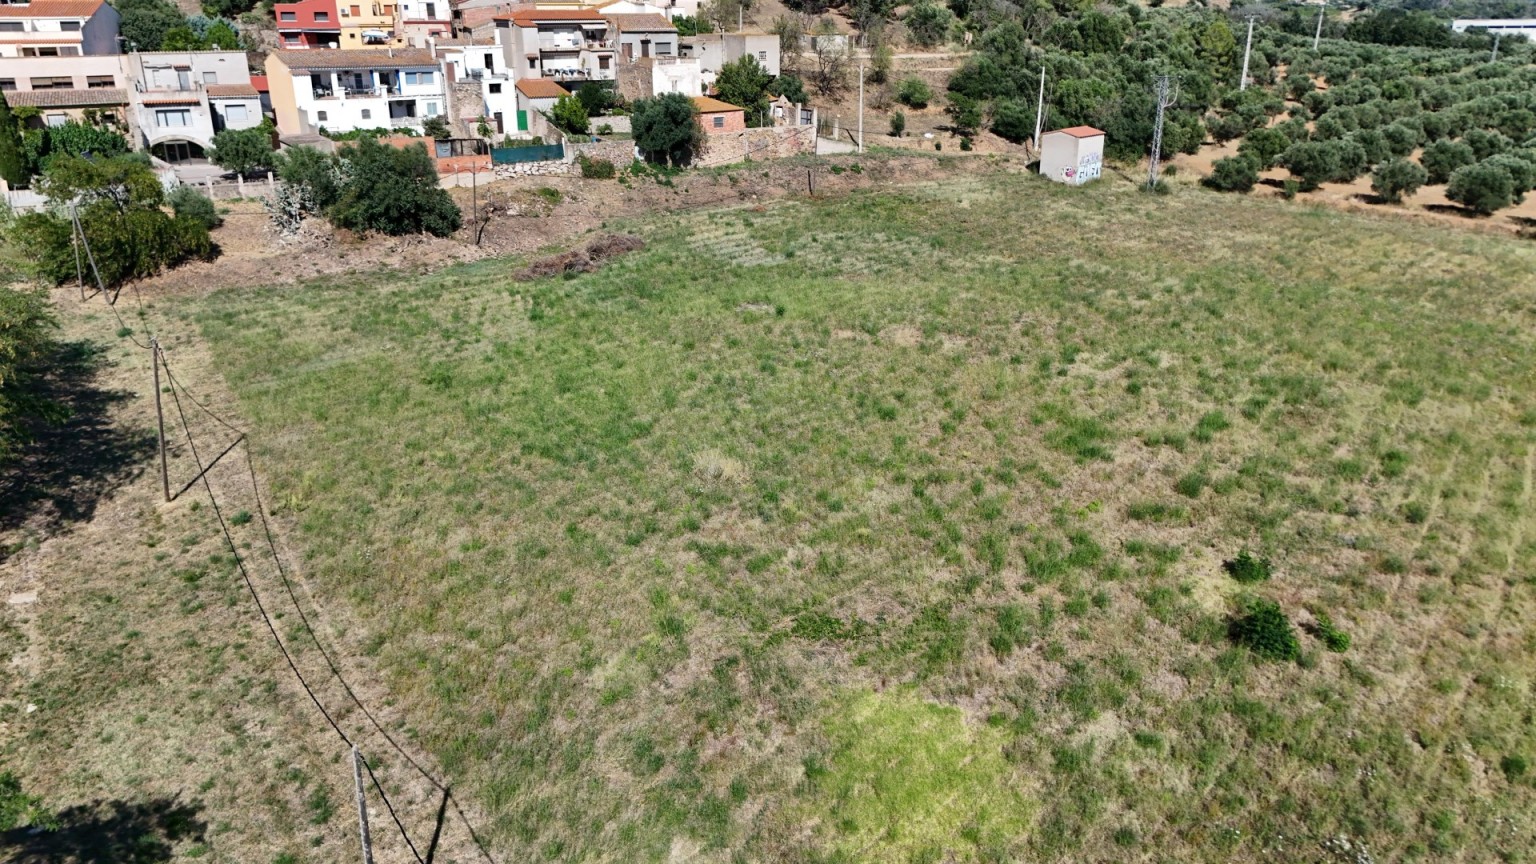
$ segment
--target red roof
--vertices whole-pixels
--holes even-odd
[[[517,90],[530,99],[558,98],[569,95],[568,91],[553,80],[538,78],[525,78],[517,81],[515,86]]]
[[[34,0],[34,2],[22,4],[0,4],[0,17],[11,18],[88,18],[95,14],[103,4],[103,0]]]
[[[250,75],[250,84],[259,92],[269,92],[268,76],[264,75],[253,75]]]
[[[1077,138],[1087,138],[1101,136],[1105,136],[1105,132],[1090,126],[1083,125],[1065,128],[1056,130],[1052,130],[1045,134],[1065,134]]]
[[[508,16],[497,16],[496,20],[510,20],[518,26],[531,27],[539,23],[571,21],[598,23],[606,23],[604,18],[597,10],[583,9],[552,9],[550,10],[523,10]]]
[[[699,113],[706,114],[745,111],[742,107],[709,97],[692,97],[692,101]]]

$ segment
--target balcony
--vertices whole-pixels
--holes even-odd
[[[590,51],[613,50],[614,46],[613,40],[540,39],[540,53],[567,53],[583,51]]]

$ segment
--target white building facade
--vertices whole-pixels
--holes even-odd
[[[203,158],[216,133],[226,128],[241,129],[259,126],[262,120],[259,95],[251,84],[247,57],[244,51],[138,52],[122,57],[133,118],[140,140],[135,143],[163,160],[174,163]]]
[[[421,131],[425,118],[447,115],[446,78],[433,52],[420,49],[383,50],[342,50],[322,51],[274,51],[267,59],[269,93],[279,128],[284,134],[313,134],[322,129],[333,132],[381,128]]]
[[[37,0],[23,3],[0,3],[0,57],[46,57],[103,55],[118,54],[122,50],[118,41],[120,17],[116,10],[101,0]]]

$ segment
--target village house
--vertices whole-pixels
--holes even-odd
[[[616,78],[615,45],[611,38],[607,19],[593,9],[522,10],[495,20],[507,65],[516,78],[548,78],[565,82],[581,82],[591,80],[612,80]]]
[[[444,77],[434,53],[423,49],[382,50],[273,51],[266,61],[268,90],[279,131],[285,135],[311,135],[323,129],[333,132],[380,128],[421,130],[425,118],[446,115],[447,101]]]
[[[124,71],[138,139],[135,144],[168,163],[202,160],[216,133],[224,129],[244,129],[258,126],[263,122],[259,94],[250,81],[248,62],[244,51],[146,52],[125,56]]]
[[[128,85],[122,55],[98,55],[75,57],[0,57],[0,90],[12,108],[34,108],[38,113],[27,121],[28,127],[55,126],[74,120],[128,129]]]
[[[714,33],[683,37],[680,41],[680,57],[698,60],[705,87],[712,87],[724,64],[738,60],[745,56],[752,56],[767,73],[774,76],[781,75],[781,55],[778,38],[775,34],[753,33]]]
[[[678,56],[678,34],[676,28],[665,18],[657,14],[610,14],[605,12],[604,16],[611,26],[611,32],[615,34],[619,54],[626,62],[641,58],[656,57],[661,58]]]
[[[0,4],[0,57],[45,57],[111,55],[122,53],[119,41],[119,13],[102,0],[35,0],[31,2]]]
[[[411,45],[417,47],[429,47],[433,41],[450,38],[452,30],[452,9],[449,0],[400,0],[397,32]]]
[[[297,0],[297,2],[275,3],[273,9],[280,46],[288,50],[340,47],[341,35],[338,6],[335,0]]]
[[[398,48],[407,47],[406,39],[396,31],[398,7],[393,0],[360,0],[353,2],[338,0],[337,4],[340,32],[339,47],[345,49],[380,48],[393,47]]]
[[[698,112],[700,124],[706,134],[718,134],[742,131],[746,129],[744,108],[709,97],[701,96],[692,100]]]
[[[514,120],[518,107],[515,82],[508,68],[500,44],[491,43],[441,46],[436,49],[453,90],[451,101],[456,120],[478,128],[478,119],[483,118],[496,135],[508,134],[515,128],[526,129],[526,124],[518,128]]]

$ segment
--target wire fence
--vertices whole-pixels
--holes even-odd
[[[385,728],[357,694],[340,669],[332,652],[326,649],[298,597],[269,521],[247,432],[213,411],[206,399],[198,399],[176,374],[151,326],[136,284],[132,285],[138,320],[149,340],[147,344],[138,337],[116,306],[120,293],[109,291],[97,269],[95,257],[75,211],[70,211],[82,303],[102,296],[124,334],[139,348],[152,352],[152,360],[165,372],[176,415],[198,473],[178,495],[201,481],[228,549],[273,642],[294,677],[331,730],[350,751],[355,745],[355,735],[349,735],[306,677],[278,631],[252,575],[251,560],[241,553],[209,474],[214,467],[237,449],[248,473],[255,512],[259,514],[265,543],[288,599],[298,617],[301,627],[322,657],[331,676],[337,681],[349,701],[361,711],[368,724],[413,770],[442,795],[430,843],[423,855],[368,759],[361,760],[371,784],[417,864],[432,864],[437,851],[448,806],[452,808],[487,864],[496,864],[449,786],[413,757]],[[236,437],[233,443],[205,464],[181,397]],[[88,296],[85,292],[85,270],[88,265],[97,290]]]

